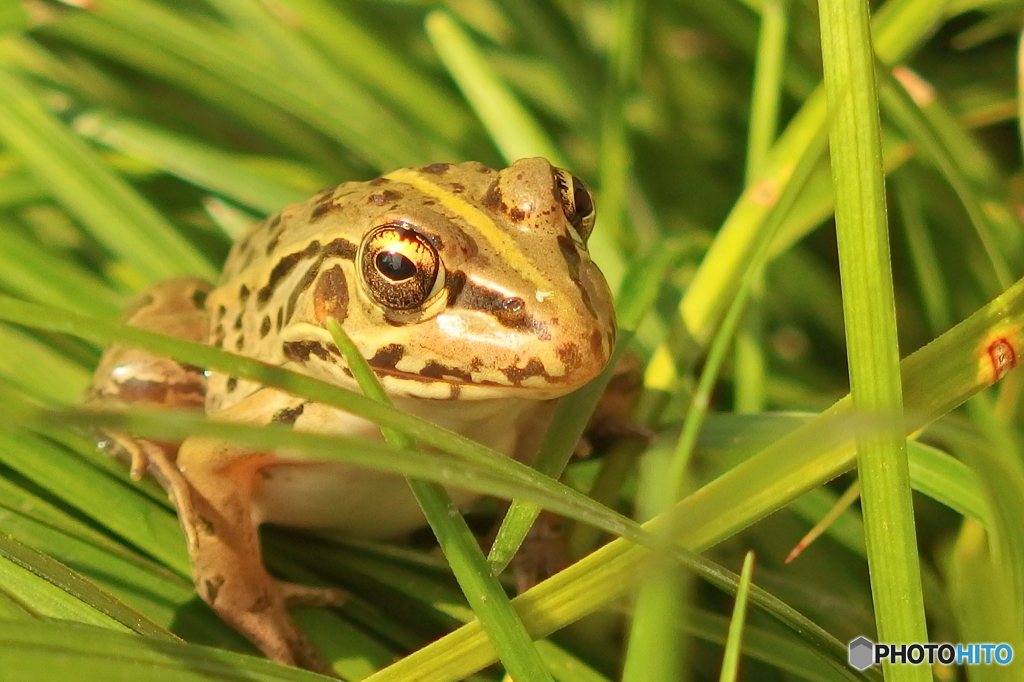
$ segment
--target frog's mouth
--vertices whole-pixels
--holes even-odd
[[[429,344],[414,346],[397,342],[385,342],[364,353],[368,363],[389,389],[396,389],[397,394],[420,395],[462,391],[465,397],[522,397],[536,399],[547,399],[560,396],[576,390],[597,376],[607,363],[614,343],[614,332],[604,333],[596,331],[585,341],[572,339],[544,344],[543,353],[528,353],[527,343],[500,349],[493,342],[488,350],[485,344],[454,345],[446,341],[437,341],[440,353],[428,352]]]
[[[538,360],[534,360],[525,367],[505,370],[495,378],[473,373],[464,369],[445,366],[431,360],[417,373],[403,371],[392,368],[373,367],[388,392],[416,397],[472,400],[516,397],[543,400],[558,398],[582,386],[587,381],[579,381],[577,377],[567,378],[549,376]]]

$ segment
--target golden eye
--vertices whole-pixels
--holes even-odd
[[[425,236],[401,224],[389,224],[380,227],[368,234],[363,243],[360,259],[362,278],[370,297],[378,304],[390,309],[406,311],[419,308],[436,294],[436,284],[443,281],[443,268],[436,249]]]
[[[574,228],[585,245],[593,229],[596,219],[596,209],[592,193],[583,181],[573,174],[563,169],[553,169],[557,194],[567,219]]]

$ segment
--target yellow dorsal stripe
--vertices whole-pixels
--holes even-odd
[[[386,179],[407,184],[435,199],[445,208],[453,212],[470,224],[500,253],[507,263],[536,286],[538,291],[548,291],[551,287],[550,282],[530,260],[526,258],[509,235],[499,229],[489,215],[461,197],[432,182],[414,169],[401,169],[384,175]]]

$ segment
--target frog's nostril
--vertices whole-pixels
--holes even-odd
[[[525,306],[525,302],[520,297],[510,297],[502,300],[501,306],[506,312],[516,313],[521,311]]]

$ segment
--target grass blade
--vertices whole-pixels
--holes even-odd
[[[95,238],[150,280],[185,273],[209,277],[213,274],[212,265],[189,244],[147,203],[109,169],[90,148],[50,114],[22,81],[8,70],[0,68],[0,90],[5,94],[0,100],[0,135],[11,148],[16,150],[55,197],[88,228]]]
[[[889,415],[901,422],[903,408],[884,184],[879,117],[867,4],[859,0],[833,0],[821,6],[822,45],[829,116],[831,161],[836,195],[836,218],[853,409],[859,413]],[[857,438],[858,469],[877,635],[882,642],[928,642],[905,438],[901,428],[889,428],[877,434]],[[932,674],[926,668],[893,665],[883,661],[886,677],[895,680],[929,680]]]
[[[438,484],[410,478],[409,483],[467,599],[507,670],[513,678],[553,682],[551,675],[483,554],[474,536],[444,487]],[[390,405],[390,400],[370,367],[335,319],[329,319],[327,326],[365,395],[375,401]],[[393,446],[413,450],[416,444],[409,435],[393,429],[383,429],[385,440]]]

